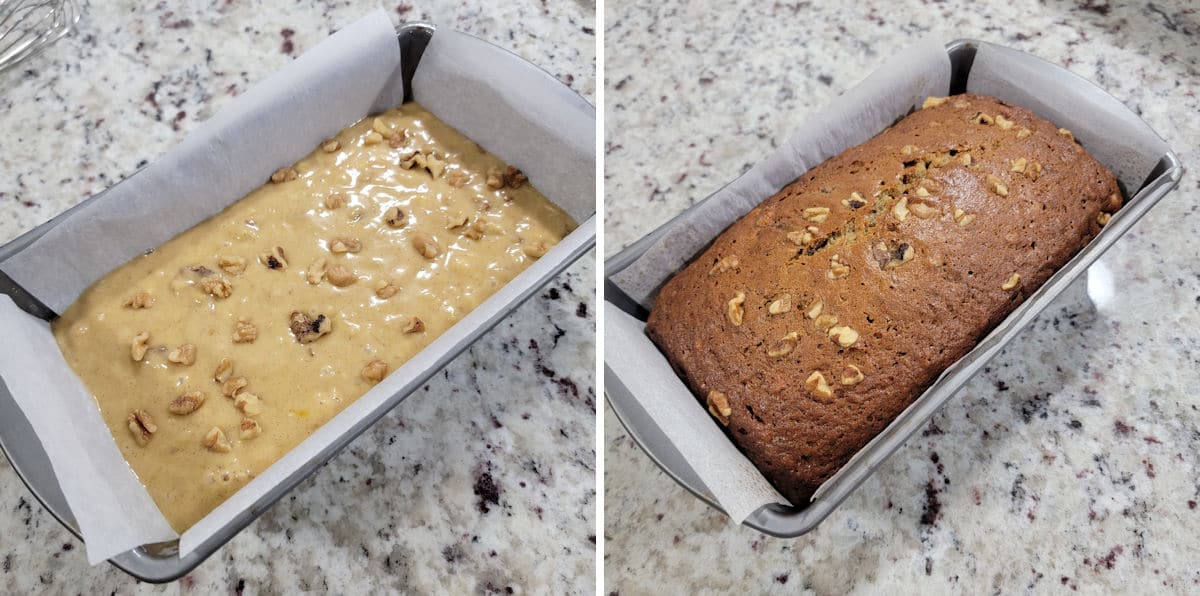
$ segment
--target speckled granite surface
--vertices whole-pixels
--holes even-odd
[[[693,591],[854,593],[1196,592],[1200,587],[1194,554],[1200,550],[1200,415],[1194,390],[1200,383],[1200,266],[1195,257],[1200,236],[1200,178],[1193,173],[1100,261],[1119,289],[1114,299],[1093,301],[1082,279],[998,358],[814,532],[794,540],[774,539],[732,524],[675,485],[633,444],[609,410],[606,414],[606,589],[623,594],[655,593],[665,584],[689,584]],[[945,38],[974,37],[1032,52],[1096,81],[1145,117],[1195,172],[1200,134],[1200,9],[1182,0],[1130,3],[1019,0],[1001,3],[896,1],[863,3],[854,9],[807,2],[755,7],[668,1],[644,9],[613,1],[606,6],[606,239],[610,255],[745,170],[817,110],[876,67],[889,52],[928,32]]]
[[[312,590],[358,593],[396,591],[474,593],[590,593],[594,584],[594,267],[586,256],[451,364],[430,383],[191,574],[165,591],[284,593]],[[0,241],[5,241],[129,174],[179,141],[192,126],[216,112],[226,101],[346,23],[376,7],[374,2],[293,3],[256,0],[200,9],[148,9],[140,2],[92,2],[78,32],[23,68],[0,76],[0,126],[9,147],[0,153]],[[396,20],[430,19],[502,45],[550,71],[590,100],[594,91],[594,8],[586,2],[550,5],[534,2],[463,3],[440,0],[387,6]],[[108,566],[88,567],[80,544],[34,502],[6,461],[0,458],[0,594],[157,591]]]

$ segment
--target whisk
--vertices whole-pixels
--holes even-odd
[[[6,71],[25,59],[38,53],[70,32],[79,19],[80,12],[73,0],[0,0],[0,73]]]

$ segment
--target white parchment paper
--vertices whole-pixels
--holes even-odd
[[[931,96],[945,96],[949,90],[952,68],[943,42],[927,38],[897,54],[832,105],[813,115],[800,131],[751,170],[673,221],[640,257],[610,279],[643,307],[652,308],[658,288],[732,223],[812,167],[850,147],[868,140]],[[764,476],[755,468],[741,465],[746,460],[705,411],[644,332],[644,323],[621,313],[606,316],[605,361],[733,519],[740,522],[764,504],[785,502],[780,495],[763,493]],[[1095,158],[1114,171],[1128,190],[1137,190],[1167,149],[1164,142],[1114,98],[1086,89],[1091,84],[1064,76],[1030,55],[982,43],[971,68],[966,90],[990,95],[1027,108],[1071,130]],[[835,480],[829,480],[812,497],[818,499]],[[721,435],[721,441],[711,438],[712,431]],[[619,370],[609,360],[623,364]]]
[[[0,298],[0,324],[9,334],[0,345],[0,375],[39,436],[86,543],[89,561],[94,564],[143,544],[179,538],[181,556],[210,541],[232,523],[269,503],[271,490],[283,480],[296,477],[310,461],[329,450],[355,424],[389,406],[389,402],[467,342],[471,333],[504,313],[562,261],[594,242],[594,110],[587,102],[508,52],[453,31],[437,30],[418,67],[417,96],[431,112],[504,159],[523,168],[540,191],[581,222],[579,228],[422,351],[182,535],[176,536],[121,456],[88,391],[65,363],[47,324],[21,311],[6,297]],[[3,271],[58,313],[70,305],[81,292],[106,273],[215,214],[263,183],[271,172],[308,154],[319,142],[366,115],[398,105],[404,96],[396,31],[385,12],[379,10],[345,28],[242,95],[160,159],[79,211],[1,266]],[[504,114],[502,123],[475,117],[479,113]],[[552,167],[539,167],[545,156],[553,156]],[[512,78],[484,76],[501,71]],[[457,61],[470,67],[451,68]]]

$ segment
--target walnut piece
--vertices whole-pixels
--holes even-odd
[[[1032,134],[1031,130],[1025,127],[1021,127],[1016,134],[1016,139],[1023,139],[1030,136]]]
[[[902,197],[893,205],[892,212],[896,219],[902,222],[905,221],[909,213],[907,205],[907,197]]]
[[[290,329],[298,343],[311,343],[331,332],[332,328],[332,321],[323,314],[318,314],[315,318],[311,318],[306,314],[299,311],[293,311],[290,316]]]
[[[995,118],[996,125],[1000,128],[1004,130],[1011,129],[1015,125],[1013,121],[1009,120],[1002,115],[998,114]]]
[[[1011,160],[1011,164],[1010,169],[1011,172],[1024,173],[1028,162],[1025,158],[1018,158]]]
[[[972,163],[972,157],[969,152],[965,152],[959,155],[959,159],[960,163],[964,166],[970,166]]]
[[[413,316],[410,319],[402,329],[402,332],[406,334],[420,333],[425,330],[425,326],[423,322],[419,317]]]
[[[735,255],[730,255],[719,259],[710,269],[708,275],[713,276],[730,270],[739,266],[739,258]]]
[[[848,208],[853,209],[858,209],[863,207],[867,204],[863,196],[857,192],[851,192],[850,196],[846,199],[842,199],[841,203]]]
[[[1097,223],[1101,226],[1105,226],[1110,222],[1112,215],[1106,212],[1102,212],[1097,215]]]
[[[130,431],[139,446],[146,446],[151,439],[153,434],[157,432],[157,427],[151,415],[142,409],[135,409],[130,412],[127,418],[127,424]]]
[[[258,422],[248,418],[244,418],[241,422],[239,427],[240,433],[239,437],[243,440],[250,440],[256,438],[262,434],[262,429]]]
[[[237,394],[234,398],[234,404],[236,408],[242,412],[245,416],[250,417],[256,416],[261,414],[263,410],[262,402],[258,396],[247,391],[244,391]]]
[[[855,343],[859,337],[858,332],[848,326],[833,326],[828,331],[828,336],[836,341],[843,347],[849,347]]]
[[[1008,189],[1001,179],[993,175],[990,174],[985,178],[990,188],[998,195],[1002,197],[1008,197]]]
[[[804,218],[815,223],[823,223],[828,217],[830,213],[830,209],[827,207],[810,207],[803,209],[802,213]]]
[[[1020,281],[1020,275],[1017,273],[1012,273],[1006,281],[1002,284],[1001,289],[1007,291],[1011,290],[1017,287]]]
[[[292,167],[289,166],[280,168],[273,172],[270,178],[271,182],[275,184],[280,184],[288,181],[295,180],[298,176],[298,172]]]
[[[1066,137],[1073,142],[1075,139],[1072,132],[1065,128],[1058,128],[1058,134]]]
[[[360,252],[362,248],[362,244],[360,240],[356,238],[340,237],[332,239],[329,243],[329,250],[334,253],[356,253]]]
[[[821,329],[829,329],[838,323],[838,316],[828,313],[817,316],[814,321],[815,326]]]
[[[380,382],[387,375],[388,369],[387,363],[379,359],[373,359],[364,366],[360,373],[361,377],[367,382],[376,383]]]
[[[240,316],[236,323],[232,338],[233,343],[249,343],[254,341],[258,336],[258,331],[256,326],[247,318]]]
[[[324,270],[324,277],[330,281],[330,283],[337,287],[346,287],[359,281],[357,275],[341,264],[329,267]]]
[[[284,249],[279,246],[275,246],[271,251],[263,254],[259,258],[261,263],[269,269],[274,270],[282,270],[286,268],[288,263]]]
[[[383,142],[384,136],[376,131],[369,131],[363,138],[363,144],[366,146],[376,145]]]
[[[143,360],[148,349],[148,341],[150,337],[149,332],[141,331],[135,335],[131,342],[131,356],[133,360],[139,362]]]
[[[846,364],[841,372],[840,381],[842,385],[854,385],[864,380],[865,377],[860,368],[852,364]]]
[[[925,99],[922,105],[922,109],[925,109],[939,106],[945,103],[950,98],[946,97],[936,97],[930,96]]]
[[[818,371],[814,371],[805,379],[805,388],[819,401],[823,403],[828,403],[832,400],[833,392],[830,386],[822,373]]]
[[[335,210],[346,205],[348,203],[348,199],[346,195],[341,193],[333,193],[324,198],[323,203],[326,208],[330,210]]]
[[[441,248],[434,237],[426,233],[418,232],[412,236],[412,243],[414,247],[421,255],[427,259],[435,259],[441,252]]]
[[[211,451],[221,453],[229,453],[232,449],[231,445],[222,430],[218,427],[214,427],[205,434],[202,440],[202,445]]]
[[[708,393],[706,401],[708,410],[712,416],[718,420],[723,426],[728,426],[729,418],[732,414],[732,410],[728,402],[727,396],[723,393],[719,391],[713,390]]]
[[[829,271],[827,273],[827,277],[830,279],[838,279],[847,277],[850,273],[850,267],[841,261],[840,255],[834,254],[831,258]]]
[[[941,212],[937,206],[924,202],[917,201],[910,204],[908,207],[912,214],[921,219],[931,219],[940,216]]]
[[[183,416],[191,414],[200,408],[204,403],[206,399],[206,395],[201,391],[197,390],[192,390],[178,396],[171,401],[168,406],[168,411],[173,414]]]
[[[123,302],[123,306],[127,308],[138,309],[143,309],[152,307],[155,301],[152,295],[147,290],[139,290]]]
[[[396,228],[404,227],[407,223],[407,219],[405,213],[397,206],[393,206],[386,211],[384,215],[384,221],[389,227]]]
[[[314,285],[318,285],[326,275],[327,260],[323,257],[318,259],[306,269],[306,279],[309,284]]]
[[[222,255],[217,258],[218,267],[228,274],[237,276],[244,272],[246,265],[245,259],[236,256],[228,255]]]
[[[549,250],[549,246],[544,241],[522,240],[521,245],[522,251],[528,256],[532,258],[541,258]]]
[[[377,283],[375,291],[376,296],[381,299],[386,299],[390,298],[400,291],[401,287],[386,280],[382,280]]]
[[[779,358],[791,353],[798,343],[798,332],[792,331],[774,343],[769,347],[767,352],[769,357],[775,358]]]
[[[739,326],[743,323],[744,311],[743,305],[747,295],[742,291],[737,291],[734,298],[730,299],[727,304],[727,319],[735,326]]]
[[[195,362],[197,349],[195,345],[188,343],[180,346],[169,353],[167,358],[169,362],[190,366]]]
[[[375,117],[372,122],[372,129],[384,137],[390,137],[395,131],[395,125],[387,121],[380,117]]]
[[[445,170],[446,162],[438,157],[434,154],[430,154],[426,159],[425,168],[431,175],[433,178],[437,178],[441,177]]]
[[[224,383],[229,380],[233,373],[233,361],[228,358],[222,358],[213,373],[213,380],[219,383]]]
[[[777,315],[785,313],[791,310],[791,298],[790,294],[785,293],[776,297],[768,306],[768,313],[771,315]]]
[[[199,285],[202,291],[216,299],[224,299],[229,297],[232,292],[232,284],[226,279],[222,277],[209,277],[201,280]]]
[[[326,153],[332,153],[337,151],[341,148],[340,142],[335,139],[328,139],[321,144],[321,149]]]
[[[1107,211],[1114,212],[1120,209],[1123,204],[1123,199],[1120,193],[1111,193],[1107,199],[1107,202],[1103,208]]]
[[[960,209],[956,208],[953,213],[953,217],[960,227],[965,227],[971,223],[975,219],[975,214],[968,214]]]
[[[246,378],[241,376],[229,378],[222,383],[222,394],[226,397],[235,398],[241,390],[248,386],[248,382]]]
[[[823,303],[821,300],[817,300],[809,307],[805,314],[810,319],[815,319],[821,314],[823,307]]]

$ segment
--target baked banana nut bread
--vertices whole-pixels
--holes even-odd
[[[922,108],[871,139],[820,164],[738,220],[660,290],[646,331],[731,437],[781,493],[797,506],[805,506],[815,490],[1051,275],[1094,237],[1123,202],[1114,176],[1077,144],[1070,132],[1017,107],[991,97],[969,94],[927,99]]]

